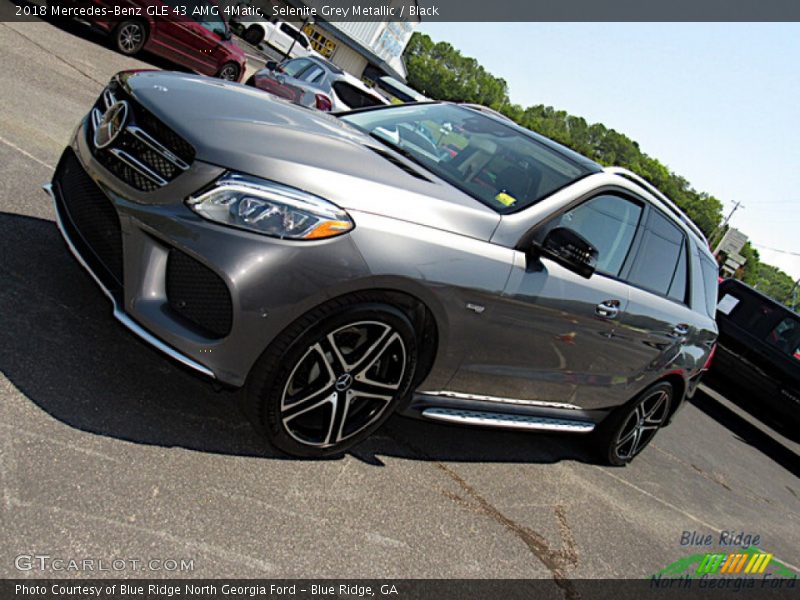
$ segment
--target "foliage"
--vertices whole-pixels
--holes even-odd
[[[598,123],[590,124],[584,119],[542,104],[525,108],[509,101],[507,82],[491,74],[473,58],[466,57],[446,41],[435,43],[428,35],[415,32],[406,48],[404,57],[408,71],[408,84],[433,99],[481,104],[497,110],[517,123],[554,140],[604,165],[622,166],[645,178],[674,201],[699,227],[709,237],[718,230],[723,219],[721,201],[714,196],[695,190],[687,180],[674,172],[658,160],[642,152],[638,144],[623,134]],[[786,273],[759,260],[758,253],[748,244],[742,254],[748,259],[744,272],[744,281],[780,301],[786,301],[793,282]]]

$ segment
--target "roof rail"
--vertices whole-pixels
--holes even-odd
[[[674,202],[644,178],[629,170],[621,167],[613,166],[604,168],[605,172],[618,175],[636,183],[656,197],[696,235],[707,244],[707,240],[702,231]]]

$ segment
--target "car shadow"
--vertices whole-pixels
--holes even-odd
[[[725,427],[741,441],[753,447],[796,476],[800,478],[800,456],[791,449],[748,420],[712,398],[699,389],[690,402],[707,415]],[[736,395],[734,391],[725,389],[725,396],[739,406],[742,401]]]
[[[140,341],[113,318],[110,304],[91,278],[70,255],[53,221],[0,212],[0,280],[0,314],[4,314],[0,352],[0,369],[21,394],[57,420],[82,431],[136,443],[229,455],[283,459],[289,458],[266,445],[240,413],[235,391],[215,391],[209,383],[194,375]],[[532,435],[523,433],[458,427],[393,416],[378,432],[349,452],[355,458],[379,467],[382,455],[412,459],[474,462],[553,463],[563,460],[594,462],[582,437],[563,435]]]

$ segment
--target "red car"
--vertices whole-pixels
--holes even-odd
[[[214,0],[165,0],[80,0],[73,2],[62,0],[50,0],[50,5],[85,5],[106,9],[107,16],[91,16],[86,18],[91,24],[111,35],[116,48],[123,54],[132,55],[144,50],[165,58],[199,73],[233,81],[240,81],[245,71],[246,61],[245,53],[232,41],[228,24],[218,3]]]

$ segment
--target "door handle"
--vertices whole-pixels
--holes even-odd
[[[606,300],[597,305],[595,309],[596,314],[601,317],[607,319],[613,319],[617,317],[620,311],[620,300]]]
[[[674,337],[683,337],[689,334],[689,324],[677,324],[672,330],[671,335]]]

